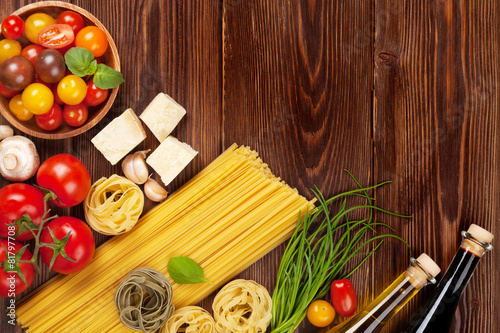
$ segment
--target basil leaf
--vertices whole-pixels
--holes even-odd
[[[99,88],[104,89],[110,89],[118,86],[125,81],[121,73],[115,70],[104,64],[98,64],[97,69],[94,75],[93,80],[94,84]]]
[[[187,257],[180,256],[178,257],[174,257],[169,260],[167,267],[169,274],[176,283],[183,284],[194,284],[207,282],[212,284],[211,282],[205,279],[203,269],[193,260]]]
[[[77,47],[71,47],[66,53],[64,57],[66,64],[68,68],[73,74],[78,76],[83,77],[87,75],[91,75],[95,73],[97,69],[97,63],[94,59],[94,55],[88,50],[83,48]]]

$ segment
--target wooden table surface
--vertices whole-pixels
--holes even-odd
[[[500,83],[500,6],[495,0],[437,1],[364,0],[256,1],[231,0],[125,1],[72,1],[91,12],[105,24],[118,46],[125,80],[107,117],[90,131],[72,139],[58,141],[34,140],[43,159],[58,153],[70,153],[81,159],[89,169],[93,180],[119,172],[120,168],[111,166],[89,141],[113,118],[129,107],[140,113],[158,92],[166,92],[187,109],[187,115],[172,134],[199,151],[199,155],[168,188],[172,192],[208,164],[233,142],[250,146],[258,151],[274,172],[305,195],[311,198],[310,188],[315,184],[328,196],[354,186],[342,169],[348,168],[366,185],[390,179],[393,183],[377,193],[378,205],[395,211],[414,214],[409,220],[376,216],[397,227],[397,234],[408,240],[416,253],[427,252],[445,270],[461,241],[460,232],[474,222],[499,235],[500,189]],[[460,303],[451,332],[485,333],[498,331],[496,317],[500,311],[500,257],[496,249],[483,258]],[[380,249],[352,278],[362,306],[375,297],[407,267],[410,252],[397,241],[386,241]],[[283,245],[242,273],[241,277],[258,281],[273,291],[276,270],[283,251]],[[429,297],[430,287],[420,293],[387,325],[383,332],[401,332],[410,317]],[[0,9],[1,18],[32,1],[4,0]],[[21,332],[6,322],[2,314],[0,333]],[[45,269],[36,279],[30,291],[53,275]],[[62,209],[58,212],[84,218],[80,206],[73,209]],[[155,148],[159,142],[150,134],[140,148]],[[304,322],[297,332],[314,332],[313,328]],[[212,296],[200,304],[210,310]],[[96,236],[100,245],[107,239],[102,236]],[[8,183],[0,180],[0,187]]]

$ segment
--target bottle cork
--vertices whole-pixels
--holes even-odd
[[[441,270],[439,266],[426,254],[422,253],[416,260],[419,265],[413,264],[405,271],[405,275],[409,278],[409,282],[413,284],[415,288],[419,290],[425,286],[428,282],[428,278],[427,274],[429,274],[432,279],[439,274]]]
[[[467,231],[471,235],[477,240],[484,243],[489,244],[491,243],[494,237],[492,233],[481,227],[475,224],[471,224]],[[493,247],[486,248],[471,239],[465,238],[462,243],[461,247],[465,250],[470,252],[479,257],[480,257],[484,254],[486,250],[489,250]]]

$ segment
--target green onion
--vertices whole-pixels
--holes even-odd
[[[276,333],[292,332],[306,316],[308,306],[314,301],[321,298],[326,294],[334,280],[347,278],[359,268],[380,246],[385,238],[391,237],[399,240],[407,245],[411,253],[411,249],[406,241],[395,235],[390,233],[380,235],[376,234],[376,226],[382,226],[394,231],[392,227],[384,223],[373,222],[373,214],[375,210],[399,217],[410,217],[389,212],[374,205],[374,199],[368,195],[368,191],[373,190],[390,182],[384,182],[377,185],[365,188],[347,171],[359,187],[358,189],[342,193],[326,200],[317,188],[312,190],[317,198],[319,206],[299,217],[296,229],[287,246],[279,268],[276,286],[273,296],[271,332]],[[358,221],[352,221],[348,219],[348,214],[363,209],[368,211],[368,215],[365,219]],[[347,207],[347,199],[354,196],[359,196],[366,199],[366,204],[351,207]],[[334,215],[330,212],[329,204],[341,200],[341,206],[338,212]],[[360,261],[351,271],[346,271],[345,267],[352,259]],[[375,241],[375,247],[370,251],[362,250]],[[364,241],[364,236],[369,230],[374,236]],[[322,214],[322,219],[318,226],[315,222]]]

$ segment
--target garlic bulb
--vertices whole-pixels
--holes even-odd
[[[14,136],[14,132],[12,128],[10,126],[6,125],[0,125],[0,140],[2,140],[6,138]]]
[[[157,202],[159,202],[163,200],[167,197],[168,193],[165,189],[154,180],[152,178],[148,178],[148,179],[144,186],[144,192],[148,198],[152,201]]]
[[[149,174],[147,165],[145,161],[145,157],[150,150],[146,150],[144,151],[140,151],[133,154],[127,156],[122,163],[122,167],[124,175],[130,180],[136,184],[144,184],[148,179]]]

